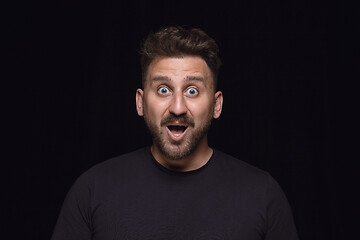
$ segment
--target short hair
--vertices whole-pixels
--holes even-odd
[[[144,88],[148,69],[149,66],[154,59],[158,57],[174,57],[197,56],[201,57],[207,64],[212,73],[214,88],[216,91],[218,73],[221,65],[221,61],[219,55],[219,49],[217,43],[202,30],[198,28],[192,28],[188,29],[178,26],[174,26],[172,27],[165,27],[154,33],[150,33],[142,45],[140,54],[141,58],[142,84]]]

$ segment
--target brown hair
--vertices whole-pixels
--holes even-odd
[[[219,57],[219,48],[215,41],[199,28],[184,29],[186,28],[175,26],[177,27],[165,27],[154,33],[149,34],[144,42],[143,42],[140,54],[141,55],[142,84],[144,87],[148,68],[153,60],[158,57],[174,57],[195,56],[199,56],[206,62],[212,73],[214,84],[214,91],[217,86],[217,78],[220,66],[221,66],[221,61]]]

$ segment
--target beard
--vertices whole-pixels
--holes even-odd
[[[165,117],[161,120],[160,126],[152,122],[148,117],[145,110],[144,113],[144,119],[149,131],[152,136],[153,142],[158,148],[161,153],[167,158],[173,160],[179,160],[185,158],[194,152],[203,138],[206,137],[208,131],[211,125],[213,111],[210,112],[206,119],[202,122],[198,123],[198,127],[194,122],[193,118],[185,115],[177,116],[172,114]],[[188,125],[189,130],[186,134],[185,138],[179,141],[173,141],[169,139],[166,130],[164,130],[164,126],[168,123],[174,122],[176,121]]]

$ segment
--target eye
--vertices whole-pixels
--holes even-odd
[[[165,95],[171,92],[170,91],[167,87],[161,87],[158,89],[158,93]]]
[[[198,94],[198,90],[196,88],[190,87],[192,88],[188,88],[186,91],[186,93],[189,95],[193,95],[191,96]]]

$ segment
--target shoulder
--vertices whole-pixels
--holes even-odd
[[[279,185],[273,177],[268,172],[264,170],[254,166],[244,161],[218,150],[214,150],[214,167],[221,176],[224,179],[229,183],[234,186],[241,187],[242,189],[246,189],[250,191],[260,191],[266,194],[270,190],[271,192],[275,186],[276,189],[280,189]]]
[[[278,182],[266,171],[256,167],[252,165],[234,157],[224,153],[218,150],[214,151],[216,171],[220,171],[224,180],[235,189],[236,189],[239,194],[244,196],[245,195],[251,198],[255,201],[259,201],[265,205],[275,203],[280,207],[287,202],[286,198],[282,189]]]
[[[112,171],[114,168],[117,169],[119,168],[122,169],[126,166],[130,167],[133,165],[137,165],[138,163],[143,161],[149,159],[149,149],[148,147],[144,147],[134,151],[114,157],[107,160],[96,165],[89,169],[89,171],[108,171],[106,170]]]
[[[244,161],[234,157],[219,150],[215,149],[214,152],[214,156],[217,168],[221,171],[225,171],[228,173],[227,174],[239,176],[249,178],[259,179],[268,178],[270,174],[266,171],[252,165]]]
[[[95,165],[80,175],[77,181],[90,183],[102,181],[106,180],[109,181],[116,179],[129,177],[134,175],[136,172],[140,172],[149,165],[149,159],[151,159],[149,155],[149,149],[146,147],[124,154],[114,157],[102,162]]]

